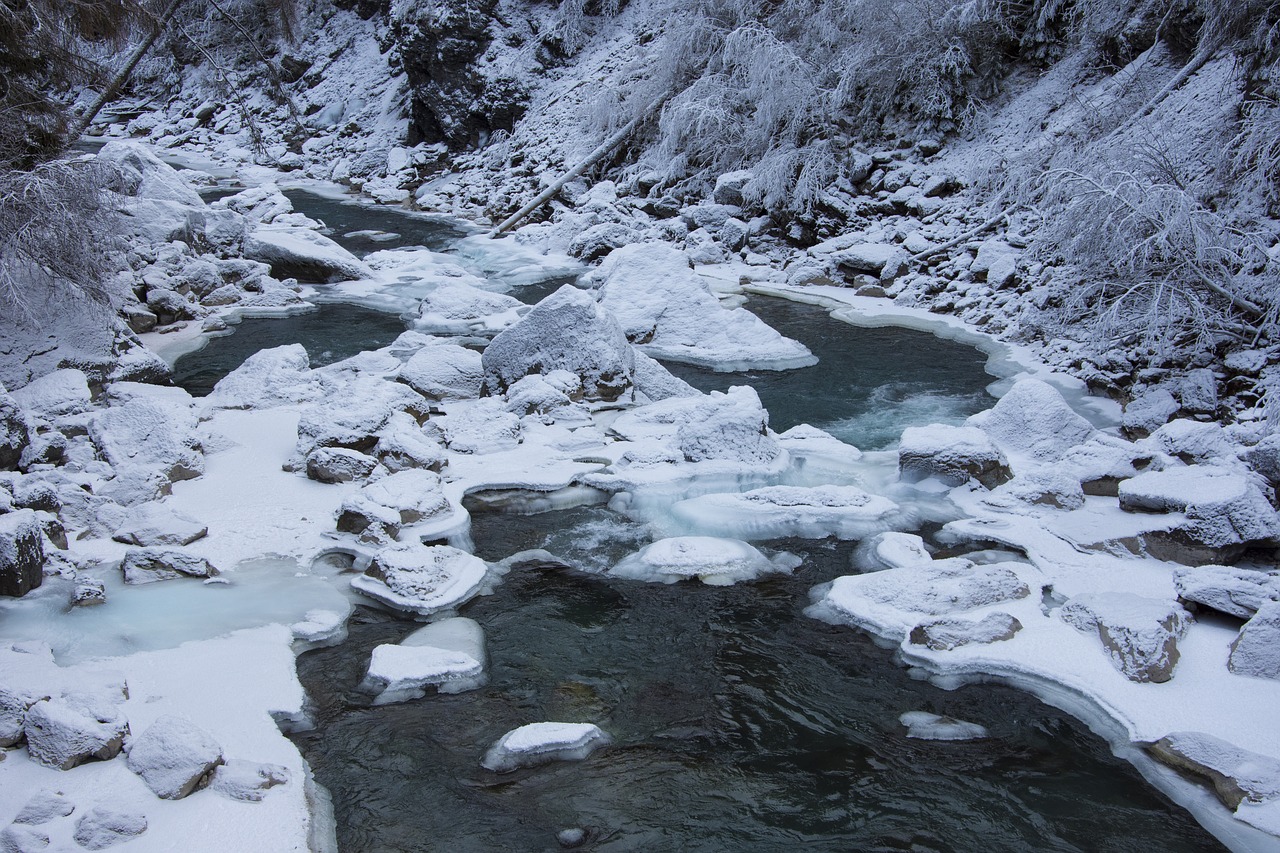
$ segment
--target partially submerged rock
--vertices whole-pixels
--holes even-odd
[[[1131,681],[1161,683],[1170,680],[1179,658],[1178,642],[1185,634],[1189,626],[1186,611],[1174,601],[1147,598],[1127,593],[1108,592],[1082,594],[1072,598],[1057,611],[1062,619],[1082,632],[1096,632],[1114,667]]]
[[[429,546],[411,542],[391,545],[380,550],[374,557],[366,573],[352,579],[351,586],[358,592],[393,608],[424,617],[456,608],[481,592],[488,577],[488,567],[484,561],[459,549],[443,545]]]
[[[706,584],[719,586],[755,580],[770,574],[788,574],[801,564],[800,558],[785,552],[769,557],[744,541],[703,536],[685,536],[659,540],[626,557],[610,570],[610,574],[631,579],[667,583],[696,578]]]
[[[1232,643],[1228,665],[1230,670],[1236,674],[1262,678],[1280,679],[1280,601],[1267,601],[1261,605],[1257,611],[1242,628],[1238,636]]]
[[[869,572],[931,562],[932,558],[922,538],[915,534],[890,531],[874,535],[858,543],[851,558],[854,567],[864,572]]]
[[[672,509],[676,517],[709,534],[750,539],[773,539],[782,537],[860,539],[886,529],[899,508],[893,501],[866,492],[854,486],[772,486],[735,494],[713,494],[682,501]]]
[[[222,749],[210,735],[186,718],[170,715],[160,717],[145,730],[130,741],[127,763],[130,770],[139,775],[149,788],[162,799],[182,799],[207,784],[214,769],[223,762]]]
[[[1245,750],[1212,735],[1199,732],[1174,732],[1146,746],[1147,752],[1159,761],[1176,769],[1203,777],[1212,785],[1219,798],[1227,808],[1235,810],[1243,803],[1262,803],[1280,798],[1280,760]]]
[[[949,486],[963,485],[972,478],[988,488],[993,488],[1010,477],[1007,460],[983,430],[971,426],[957,427],[937,424],[923,427],[908,427],[902,434],[898,452],[900,477],[904,482],[915,483],[932,476]]]
[[[120,565],[127,584],[143,584],[186,577],[207,578],[217,576],[220,572],[204,557],[175,548],[161,547],[149,547],[129,550]]]
[[[559,760],[582,760],[598,748],[611,742],[609,736],[595,724],[541,722],[524,725],[507,733],[491,746],[481,763],[486,769],[501,773],[510,772],[523,767],[535,766]]]
[[[922,645],[937,651],[947,651],[969,644],[988,644],[1012,639],[1023,626],[1017,618],[1005,612],[994,612],[988,614],[980,620],[971,620],[955,618],[942,618],[922,622],[910,631],[909,642],[914,645]]]
[[[981,725],[923,711],[905,712],[899,718],[900,723],[908,729],[907,738],[940,741],[963,741],[988,738],[989,731]]]
[[[328,237],[306,228],[260,226],[247,235],[243,244],[244,257],[268,264],[274,276],[281,279],[291,277],[305,282],[330,283],[367,278],[373,274],[368,266]]]
[[[485,640],[483,630],[477,622],[461,617],[454,617],[432,623],[414,632],[398,643],[375,646],[362,688],[375,695],[374,705],[389,704],[423,697],[428,687],[434,686],[440,693],[457,693],[478,688],[487,681],[485,669]]]

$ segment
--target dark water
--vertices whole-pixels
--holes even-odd
[[[801,613],[811,586],[848,572],[848,544],[778,542],[806,559],[794,577],[730,588],[626,582],[560,568],[516,568],[492,597],[477,599],[462,612],[485,626],[492,683],[479,691],[375,708],[356,689],[374,645],[398,641],[418,626],[377,611],[360,609],[345,645],[301,656],[298,674],[317,705],[317,731],[294,737],[319,779],[334,795],[341,851],[537,851],[558,849],[555,833],[566,827],[587,827],[593,840],[582,849],[609,851],[1010,851],[1202,851],[1222,849],[1187,814],[1164,800],[1080,724],[1012,689],[981,685],[947,693],[914,680],[861,633],[811,620]],[[543,544],[604,566],[633,548],[642,531],[599,507],[521,517],[477,515],[474,530],[480,556],[490,560]],[[513,727],[540,720],[598,723],[616,742],[582,762],[558,763],[499,776],[478,766],[487,746]],[[987,725],[992,739],[962,743],[909,740],[896,718],[909,709],[942,713]]]
[[[293,202],[295,210],[324,222],[328,229],[327,235],[359,257],[377,250],[410,246],[421,246],[436,251],[444,251],[459,239],[473,233],[454,220],[412,214],[406,211],[371,205],[353,203],[323,196],[300,189],[289,189],[282,193]],[[361,231],[377,231],[395,235],[392,239],[376,240],[364,235],[347,236]]]
[[[233,334],[211,338],[202,349],[178,358],[174,366],[174,383],[195,396],[206,396],[221,378],[238,367],[251,355],[261,350],[300,342],[307,350],[313,368],[348,358],[362,351],[376,349],[388,344],[405,331],[405,323],[396,315],[348,304],[326,303],[307,313],[281,318],[248,318],[233,327]]]

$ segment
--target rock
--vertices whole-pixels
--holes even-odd
[[[1068,450],[1084,443],[1096,435],[1096,429],[1071,409],[1056,389],[1041,380],[1021,379],[991,409],[973,416],[966,421],[966,426],[980,427],[1007,455],[1024,455],[1037,462],[1053,462],[1062,458]]]
[[[311,373],[308,354],[301,344],[292,344],[255,352],[233,371],[222,378],[205,399],[206,406],[225,409],[262,409],[314,401],[319,399],[322,393],[318,382]]]
[[[210,578],[219,575],[218,570],[203,557],[174,548],[166,547],[148,547],[129,550],[120,565],[127,584],[143,584],[186,577]]]
[[[1202,465],[1197,465],[1144,473],[1119,483],[1119,507],[1131,512],[1184,513],[1184,519],[1173,518],[1166,529],[1148,532],[1144,537],[1147,548],[1154,556],[1189,564],[1230,562],[1252,543],[1266,542],[1280,537],[1280,524],[1273,509],[1256,485],[1233,469]]]
[[[369,278],[373,274],[368,266],[332,240],[314,231],[305,228],[260,226],[248,234],[244,240],[243,253],[245,257],[268,264],[275,278],[294,278],[302,282],[328,283]]]
[[[842,272],[856,274],[864,274],[880,277],[885,269],[902,265],[906,258],[906,254],[899,246],[891,244],[861,243],[840,249],[831,254],[831,258]]]
[[[581,382],[575,375],[566,371],[553,371],[545,375],[530,375],[511,385],[505,394],[507,411],[519,417],[534,415],[545,423],[552,423],[558,420],[570,420],[586,423],[589,419],[589,412],[575,401],[582,398]]]
[[[1205,565],[1192,568],[1176,569],[1172,577],[1180,600],[1199,604],[1222,613],[1245,619],[1252,617],[1264,603],[1280,599],[1280,576],[1254,570],[1213,565]]]
[[[587,228],[573,239],[568,248],[568,254],[587,263],[592,262],[604,257],[614,250],[635,242],[637,235],[634,229],[620,223],[604,222]]]
[[[427,436],[413,418],[401,413],[392,414],[387,426],[379,434],[377,444],[373,452],[384,467],[392,473],[417,468],[439,471],[445,466],[447,458],[445,451],[438,443]]]
[[[1089,441],[1069,449],[1052,469],[1078,480],[1085,495],[1117,497],[1120,482],[1138,475],[1152,464],[1154,457],[1141,446],[1100,435]]]
[[[1171,417],[1180,409],[1180,404],[1164,386],[1146,391],[1133,399],[1124,406],[1122,423],[1125,433],[1136,438],[1141,438],[1155,431],[1168,422]]]
[[[752,180],[754,176],[750,170],[741,170],[723,174],[718,177],[715,183],[713,193],[713,199],[716,204],[740,207],[744,204],[743,190]]]
[[[586,400],[615,401],[631,388],[634,369],[634,355],[618,322],[594,301],[589,293],[566,284],[539,303],[517,323],[497,336],[484,351],[482,359],[486,390],[491,394],[503,394],[511,384],[531,373],[546,373],[558,369],[569,370],[582,380]]]
[[[348,533],[363,534],[371,528],[380,529],[386,538],[394,538],[403,526],[448,514],[452,508],[441,487],[440,478],[429,470],[409,469],[392,474],[366,486],[342,502],[337,521],[337,530]]]
[[[1280,760],[1245,750],[1214,736],[1198,732],[1174,732],[1145,747],[1148,753],[1161,762],[1181,771],[1204,777],[1212,784],[1219,798],[1228,809],[1234,810],[1247,801],[1254,803],[1280,799]]]
[[[1174,601],[1152,599],[1126,593],[1078,594],[1057,610],[1062,619],[1082,632],[1096,632],[1116,669],[1132,681],[1162,683],[1171,679],[1179,657],[1177,643],[1188,628],[1187,612]]]
[[[853,566],[863,572],[871,572],[885,569],[932,562],[932,557],[919,535],[891,531],[877,534],[858,543],[851,557]]]
[[[92,759],[108,760],[119,754],[130,728],[119,707],[100,697],[75,695],[67,697],[55,697],[37,702],[26,711],[24,730],[30,757],[41,764],[61,770],[67,770]]]
[[[921,623],[911,630],[908,641],[915,645],[923,645],[938,651],[948,651],[971,643],[986,644],[1012,639],[1023,626],[1018,619],[1005,612],[992,612],[978,621],[952,618],[936,619]]]
[[[71,605],[75,607],[93,606],[105,603],[107,599],[104,581],[99,579],[87,577],[78,577],[72,594]]]
[[[888,527],[890,518],[898,513],[899,506],[889,499],[872,495],[854,486],[772,486],[735,494],[712,494],[681,501],[672,510],[675,518],[688,522],[692,528],[707,534],[757,540],[793,537],[822,539],[831,535],[841,539],[863,539]]]
[[[708,232],[718,231],[728,219],[742,215],[743,211],[738,207],[721,204],[711,204],[703,203],[685,208],[682,213],[682,217],[691,230],[702,229]]]
[[[44,831],[35,829],[31,827],[16,824],[5,828],[0,834],[0,853],[34,853],[48,849],[50,842],[50,837]]]
[[[326,483],[343,483],[363,480],[370,476],[378,464],[378,460],[366,454],[342,448],[320,447],[308,454],[305,461],[307,478]]]
[[[41,522],[37,513],[29,508],[0,514],[0,595],[20,597],[40,586],[43,580],[44,553]]]
[[[189,407],[140,396],[98,412],[90,422],[90,436],[102,455],[116,470],[120,488],[110,494],[118,502],[130,504],[143,502],[167,491],[172,482],[195,478],[204,472],[204,459],[200,442],[196,434],[196,420]],[[133,478],[148,485],[136,490],[128,485]]]
[[[222,209],[237,213],[255,223],[271,223],[276,217],[293,212],[292,202],[281,191],[276,183],[271,182],[257,186],[248,188],[236,194],[225,197],[211,203],[210,207],[214,209]]]
[[[11,469],[17,466],[23,451],[29,441],[28,426],[16,400],[4,390],[4,386],[0,384],[0,469]]]
[[[997,238],[989,238],[980,244],[975,259],[969,269],[976,275],[986,274],[989,282],[991,269],[998,264],[1002,264],[1008,261],[1016,261],[1016,250],[1004,240]]]
[[[428,686],[435,686],[440,693],[452,694],[475,689],[486,684],[484,632],[478,623],[466,618],[454,617],[435,622],[414,632],[396,645],[380,645],[374,648],[362,689],[374,694],[374,705],[395,703],[423,697]]]
[[[230,759],[213,769],[208,788],[234,800],[249,802],[260,802],[271,788],[290,783],[292,775],[288,768],[280,765],[254,762],[240,759]]]
[[[175,169],[164,162],[145,146],[133,142],[113,141],[103,146],[96,155],[99,162],[112,165],[118,170],[123,194],[135,197],[176,202],[184,206],[201,208],[205,206],[199,195]]]
[[[33,825],[40,825],[61,817],[67,816],[73,813],[75,809],[75,804],[60,792],[45,789],[36,793],[23,807],[13,819],[14,824]]]
[[[910,427],[903,431],[899,447],[899,476],[905,482],[914,483],[934,476],[950,487],[961,485],[973,478],[988,488],[993,488],[1010,477],[1005,457],[983,430],[970,426],[960,427],[936,425],[921,427]]]
[[[700,396],[701,392],[683,380],[675,376],[662,364],[640,351],[635,351],[634,356],[635,362],[633,382],[636,392],[651,402],[655,402],[673,397],[685,397]]]
[[[11,392],[13,398],[23,410],[42,419],[51,421],[61,417],[83,413],[91,409],[92,399],[86,375],[82,371],[74,369],[59,369],[36,379],[24,387]]]
[[[209,734],[186,718],[170,715],[160,717],[145,730],[131,740],[127,762],[128,768],[140,777],[159,798],[173,800],[184,798],[207,784],[214,768],[223,763],[222,749]]]
[[[520,444],[522,429],[519,416],[508,411],[502,400],[490,397],[479,400],[472,406],[456,410],[446,416],[433,419],[432,423],[438,428],[444,444],[453,452],[479,455],[512,450]],[[508,387],[510,391],[526,380],[519,380]]]
[[[609,736],[595,724],[541,722],[522,726],[503,735],[487,752],[481,765],[491,771],[502,773],[559,760],[582,760],[598,748],[611,742]]]
[[[453,547],[441,545],[427,546],[416,542],[393,544],[377,552],[365,574],[352,579],[351,585],[357,592],[400,610],[424,617],[458,607],[479,593],[488,577],[488,568],[484,561]]]
[[[899,718],[900,723],[908,729],[907,738],[940,741],[963,741],[988,738],[990,732],[981,725],[921,711],[903,713]]]
[[[1085,494],[1079,481],[1075,477],[1054,469],[1040,469],[1019,475],[998,487],[982,499],[988,505],[1015,509],[1019,506],[1041,506],[1074,511],[1085,505]]]
[[[406,412],[418,420],[426,419],[429,404],[420,394],[405,385],[380,379],[363,379],[345,386],[322,401],[303,410],[299,418],[297,450],[304,457],[317,447],[333,447],[364,452],[372,451],[381,433],[396,412]]]
[[[423,347],[400,368],[397,379],[430,400],[458,400],[479,398],[484,380],[484,371],[481,354],[458,345],[441,344]]]
[[[1264,477],[1272,484],[1280,484],[1280,433],[1274,433],[1265,437],[1245,453],[1243,458],[1253,470]]]
[[[97,806],[88,811],[77,823],[74,839],[80,846],[90,850],[101,850],[137,837],[146,832],[148,824],[143,813],[115,809],[104,806]]]
[[[817,362],[805,346],[784,337],[743,308],[725,309],[704,280],[690,268],[687,256],[664,243],[630,244],[611,253],[592,276],[600,282],[599,303],[617,319],[629,341],[642,347],[654,357],[711,366],[729,363],[740,369],[799,367]]]
[[[743,581],[753,581],[770,574],[788,574],[801,564],[800,557],[784,552],[769,557],[744,541],[704,536],[683,536],[659,540],[626,557],[609,570],[609,575],[651,582],[673,583],[694,578],[708,585],[717,586],[731,585]]]
[[[1147,443],[1165,454],[1176,457],[1188,465],[1235,459],[1236,448],[1226,435],[1221,425],[1214,423],[1203,423],[1179,418],[1162,426],[1152,432]]]
[[[207,535],[207,527],[191,517],[173,510],[164,504],[148,503],[134,509],[129,521],[122,527],[117,529],[112,538],[116,541],[139,546],[186,545]]]
[[[446,281],[435,288],[421,303],[418,318],[412,323],[415,330],[431,333],[493,335],[515,323],[528,310],[525,304],[511,296],[487,290],[459,281]],[[448,347],[450,342],[439,341]]]
[[[1216,412],[1218,405],[1217,380],[1212,371],[1206,368],[1200,368],[1189,371],[1174,383],[1174,390],[1181,402],[1182,408],[1193,414],[1211,415]]]
[[[1230,670],[1237,674],[1261,678],[1280,679],[1280,601],[1273,600],[1262,603],[1255,614],[1245,624],[1232,644],[1228,665]]]

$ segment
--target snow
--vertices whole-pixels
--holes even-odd
[[[902,714],[899,719],[902,725],[908,727],[907,738],[940,741],[963,741],[987,738],[989,734],[986,728],[978,724],[959,720],[922,711],[915,711]]]
[[[862,539],[891,527],[899,506],[887,498],[870,494],[855,486],[822,486],[816,487],[772,486],[737,494],[711,494],[683,501],[672,507],[673,515],[692,529],[715,535],[757,540],[787,537]]]
[[[583,760],[594,751],[610,742],[609,736],[596,725],[587,723],[538,722],[522,726],[507,733],[492,745],[485,755],[481,765],[487,769],[500,773],[560,760]]]
[[[455,609],[482,592],[491,572],[485,562],[459,549],[443,545],[427,546],[412,541],[384,547],[375,554],[367,573],[351,579],[351,589],[388,606],[423,618]]]
[[[243,250],[245,257],[271,265],[272,274],[280,278],[293,277],[301,281],[325,284],[371,277],[373,273],[367,265],[332,240],[310,229],[294,227],[259,226],[249,233],[244,242]]]
[[[427,686],[435,686],[440,693],[457,693],[482,687],[487,682],[484,632],[479,624],[463,617],[453,617],[434,622],[415,631],[397,645],[385,644],[374,648],[362,688],[375,695],[374,705],[394,703],[424,697]]]
[[[770,557],[744,541],[706,536],[685,536],[658,540],[625,558],[610,569],[609,573],[619,577],[652,582],[672,583],[695,578],[708,585],[719,586],[757,580],[770,574],[788,574],[801,564],[800,558],[783,551]]]

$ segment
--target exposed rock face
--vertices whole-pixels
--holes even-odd
[[[634,355],[618,322],[596,303],[589,294],[570,285],[566,285],[539,303],[517,323],[497,336],[485,350],[482,357],[487,392],[495,395],[504,393],[510,385],[529,374],[545,374],[555,370],[567,370],[582,379],[585,399],[590,400],[615,401],[631,388],[635,366]]]
[[[1125,593],[1079,594],[1058,610],[1063,620],[1082,631],[1096,631],[1114,666],[1131,681],[1161,683],[1170,680],[1179,658],[1177,643],[1188,628],[1187,612],[1175,602],[1152,599]]]
[[[29,508],[0,515],[0,595],[11,596],[21,596],[41,585],[43,578],[44,555],[40,519],[36,512]]]
[[[1243,675],[1263,678],[1280,679],[1280,602],[1270,601],[1261,605],[1256,614],[1243,626],[1238,637],[1232,644],[1228,665],[1231,671]]]
[[[4,386],[0,384],[0,469],[11,469],[17,466],[23,450],[29,441],[28,428],[17,403],[12,396],[5,392]]]
[[[972,478],[991,489],[1010,477],[1005,457],[981,429],[973,427],[957,427],[938,425],[924,427],[910,427],[903,432],[899,448],[900,478],[906,482],[917,482],[933,475],[950,486],[960,485]]]
[[[185,718],[168,715],[159,718],[131,742],[128,754],[128,768],[141,777],[154,793],[163,799],[182,799],[207,783],[212,772],[223,760],[221,749],[209,734]]]
[[[910,643],[942,651],[949,650],[972,643],[987,644],[1012,639],[1015,634],[1022,629],[1022,623],[1015,617],[1005,612],[993,612],[979,620],[948,618],[937,619],[922,623],[912,630],[909,636]]]
[[[525,108],[527,95],[514,78],[485,76],[477,63],[492,41],[491,28],[497,0],[414,0],[396,4],[391,18],[392,34],[399,46],[400,59],[406,73],[413,100],[413,129],[409,142],[445,143],[453,150],[464,150],[481,144],[496,129],[510,130]]]

